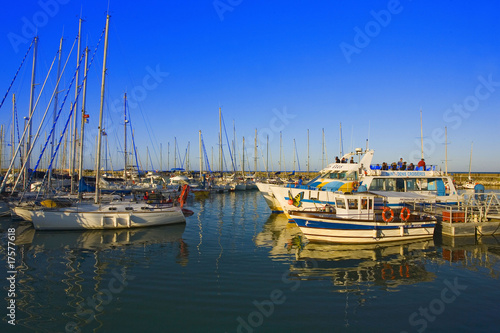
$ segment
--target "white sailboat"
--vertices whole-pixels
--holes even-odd
[[[469,167],[469,171],[468,180],[462,185],[464,189],[474,189],[477,183],[472,180],[471,175],[471,167],[472,157],[473,143],[471,143],[471,149]]]
[[[110,16],[108,14],[106,22],[103,69],[102,74],[101,99],[98,134],[95,202],[91,204],[80,204],[69,207],[38,210],[32,211],[30,215],[35,229],[40,230],[71,230],[94,229],[111,229],[145,227],[178,223],[185,223],[185,217],[181,209],[183,204],[181,202],[181,207],[170,204],[152,204],[144,202],[120,202],[103,205],[100,199],[100,171],[101,139],[103,132],[102,124],[104,101],[105,74],[106,70],[106,58],[108,42],[109,20]]]

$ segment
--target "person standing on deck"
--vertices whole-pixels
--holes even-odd
[[[424,158],[422,158],[419,162],[417,166],[423,170],[425,171],[426,164]]]

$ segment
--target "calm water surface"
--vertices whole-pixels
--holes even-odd
[[[27,224],[5,219],[0,221],[1,241],[0,291],[2,302],[0,332],[338,332],[492,332],[500,329],[499,303],[500,238],[460,239],[439,239],[382,246],[317,245],[307,243],[296,226],[288,222],[283,215],[272,215],[260,193],[253,192],[213,195],[208,199],[192,202],[191,207],[195,212],[186,224],[129,231],[36,232]],[[16,228],[16,254],[15,297],[9,297],[7,242],[9,228]],[[8,324],[8,307],[11,298],[15,300],[15,326]]]

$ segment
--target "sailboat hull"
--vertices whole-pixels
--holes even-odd
[[[158,208],[150,205],[137,205],[118,206],[112,205],[101,206],[97,205],[86,205],[82,207],[71,207],[52,210],[40,210],[32,212],[32,222],[36,230],[75,230],[98,229],[117,229],[146,227],[179,223],[183,223],[187,220],[179,207]]]

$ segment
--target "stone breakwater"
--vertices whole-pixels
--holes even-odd
[[[471,177],[473,181],[481,184],[487,186],[500,186],[500,173],[471,173]],[[468,179],[469,175],[468,173],[460,173],[450,173],[453,177],[456,183],[460,185],[465,183]]]

